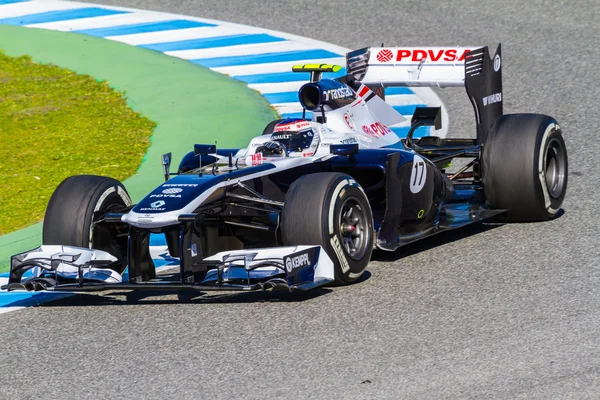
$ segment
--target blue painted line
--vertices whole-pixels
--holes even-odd
[[[236,35],[215,37],[194,39],[172,42],[138,45],[141,47],[162,52],[171,51],[187,50],[202,49],[240,45],[267,43],[271,43],[285,41],[286,39],[273,36],[266,34],[240,34]]]
[[[309,82],[310,78],[310,74],[305,72],[293,72],[288,72],[272,73],[249,75],[243,75],[233,76],[233,78],[243,81],[249,84],[276,83],[285,82],[304,81]],[[332,79],[346,75],[346,69],[344,68],[335,73],[328,73],[322,74],[324,78]]]
[[[177,258],[172,257],[166,252],[164,253],[159,255],[160,259],[153,259],[156,268],[169,265],[177,266],[178,265],[180,260]]]
[[[201,22],[185,20],[171,20],[167,21],[154,22],[124,25],[101,28],[79,30],[73,31],[75,32],[100,37],[105,37],[126,35],[144,33],[193,28],[204,27],[213,27],[217,25],[213,24]]]
[[[288,92],[272,93],[262,94],[263,98],[264,96],[270,104],[287,103],[299,103],[298,91]]]
[[[302,118],[302,112],[298,112],[294,113],[287,113],[281,114],[281,117],[285,119],[286,118]],[[312,113],[309,111],[306,112],[306,117],[304,117],[308,120],[311,120],[312,118]]]
[[[320,49],[316,50],[302,50],[286,52],[278,52],[240,56],[220,57],[191,60],[190,61],[197,64],[210,68],[243,65],[272,63],[274,62],[297,61],[324,58],[338,57],[341,55],[325,50]]]
[[[394,133],[401,138],[405,138],[407,135],[410,128],[408,127],[394,127],[390,128]],[[430,133],[430,127],[420,127],[414,132],[413,137],[414,138],[420,138],[424,136],[428,136]],[[385,146],[388,147],[397,148],[392,145],[390,146]]]
[[[33,24],[54,22],[77,19],[130,13],[131,12],[107,9],[96,7],[92,7],[90,8],[83,8],[66,10],[52,11],[42,13],[32,14],[15,17],[0,19],[0,24],[15,25],[28,25]]]
[[[411,127],[393,127],[391,128],[390,128],[395,134],[401,138],[405,138],[410,128]]]
[[[36,292],[13,291],[15,292],[4,292],[0,293],[0,307],[28,307],[70,296],[73,294],[69,293]]]
[[[385,94],[386,96],[391,95],[401,95],[414,94],[413,90],[409,88],[405,87],[390,87],[385,89]]]
[[[149,245],[152,246],[166,246],[167,244],[165,234],[159,233],[157,234],[151,234],[150,236],[150,240]]]
[[[406,116],[407,115],[411,115],[413,114],[416,107],[426,107],[426,105],[424,104],[409,104],[411,105],[407,105],[393,106],[393,108],[401,114]]]
[[[22,2],[26,2],[31,0],[0,0],[0,5],[7,4],[17,3]]]

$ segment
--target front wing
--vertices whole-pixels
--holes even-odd
[[[234,291],[266,291],[283,290],[292,291],[299,290],[304,291],[325,285],[334,281],[334,267],[332,261],[321,246],[295,246],[228,251],[219,253],[204,259],[195,268],[204,273],[191,275],[181,274],[160,275],[149,281],[139,282],[128,276],[127,271],[120,275],[111,268],[118,264],[115,258],[103,251],[69,246],[43,246],[12,257],[9,283],[2,289],[36,291],[45,290],[82,292],[118,289],[136,290],[141,289],[163,290]],[[164,279],[179,275],[179,279]]]

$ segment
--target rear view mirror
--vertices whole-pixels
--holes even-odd
[[[165,181],[169,181],[170,171],[170,166],[172,157],[172,153],[168,153],[164,154],[161,156],[161,160],[162,164],[164,177]]]

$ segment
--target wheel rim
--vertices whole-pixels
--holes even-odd
[[[358,260],[362,259],[367,251],[371,234],[369,230],[368,217],[365,209],[360,204],[356,198],[352,197],[348,197],[342,204],[340,208],[339,219],[338,223],[339,227],[339,233],[341,237],[344,250],[347,255],[354,260]]]
[[[565,151],[560,142],[556,139],[552,139],[548,144],[545,156],[545,181],[548,192],[552,198],[557,199],[562,195],[564,188],[566,172],[566,162]]]

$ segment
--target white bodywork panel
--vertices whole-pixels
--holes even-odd
[[[31,277],[38,277],[47,272],[55,273],[62,278],[71,279],[78,279],[79,266],[83,266],[90,261],[101,261],[114,262],[118,260],[115,257],[105,251],[68,246],[56,245],[44,245],[27,254],[22,262],[35,261],[39,266],[33,268],[30,273]],[[111,269],[94,267],[83,267],[83,279],[88,280],[115,283],[122,282],[122,276],[118,273]],[[55,272],[51,271],[51,264],[53,260],[64,260],[57,267]]]
[[[361,80],[364,84],[389,87],[396,86],[450,87],[459,86],[464,86],[464,76],[465,54],[482,46],[468,46],[466,47],[442,47],[398,48],[371,47],[368,62],[368,68],[366,74]]]

